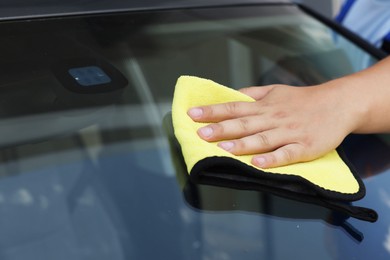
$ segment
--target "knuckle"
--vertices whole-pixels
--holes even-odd
[[[245,118],[240,118],[238,121],[239,126],[242,131],[247,132],[249,129],[249,120]]]
[[[292,152],[291,149],[282,149],[284,160],[288,162],[292,162],[294,159],[295,158],[293,150]]]
[[[309,148],[313,146],[314,140],[308,135],[306,135],[301,138],[302,139],[301,144],[305,147]]]
[[[269,138],[264,134],[262,133],[258,133],[255,135],[258,140],[258,144],[259,142],[261,146],[269,147],[270,146],[270,142]]]
[[[300,125],[297,123],[288,123],[287,125],[287,129],[290,130],[295,130],[299,129]]]
[[[274,165],[278,165],[278,161],[276,155],[274,153],[270,153],[267,157],[267,160],[268,164],[274,166]]]
[[[237,152],[239,152],[246,151],[247,147],[247,146],[246,142],[242,139],[239,139],[235,140],[235,145]]]
[[[288,113],[284,111],[276,111],[278,112],[274,112],[272,116],[274,117],[272,118],[278,119],[282,119],[287,117],[288,115]]]
[[[203,112],[203,116],[204,118],[208,118],[213,117],[214,111],[213,107],[209,106],[206,106],[202,107]]]
[[[285,148],[283,149],[281,149],[282,160],[287,163],[290,163],[294,161],[295,159],[295,155],[294,151],[290,150],[292,149]]]
[[[224,134],[224,132],[225,128],[224,128],[223,124],[219,123],[215,123],[211,125],[212,129],[213,129],[213,133],[215,137],[218,137]]]
[[[228,102],[230,103],[226,103],[225,102],[224,107],[227,113],[232,115],[236,114],[238,105],[236,102]]]

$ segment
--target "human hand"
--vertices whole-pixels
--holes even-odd
[[[352,113],[340,94],[340,90],[335,91],[335,85],[332,81],[326,84],[309,87],[294,87],[283,85],[273,85],[262,87],[252,87],[240,90],[241,92],[255,99],[255,102],[234,102],[191,108],[187,114],[196,122],[211,123],[198,130],[198,135],[203,139],[210,142],[219,142],[218,146],[235,155],[242,155],[253,154],[252,163],[261,168],[267,168],[274,167],[311,160],[320,157],[338,146],[342,141],[355,127]]]

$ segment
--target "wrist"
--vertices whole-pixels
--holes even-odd
[[[330,81],[321,85],[327,91],[330,104],[334,107],[332,108],[334,115],[338,117],[337,122],[341,125],[345,135],[352,133],[358,133],[363,132],[371,109],[370,99],[365,97],[365,86],[359,75],[353,75],[344,77]]]

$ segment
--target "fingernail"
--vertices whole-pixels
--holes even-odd
[[[261,157],[254,157],[253,160],[254,164],[260,167],[265,167],[266,165],[266,160],[265,158],[260,156]]]
[[[210,127],[206,127],[208,126],[204,127],[203,127],[199,129],[199,132],[202,137],[210,137],[213,133],[213,129]]]
[[[234,147],[234,143],[229,141],[230,142],[224,142],[218,143],[218,146],[223,149],[227,151],[229,151]]]
[[[192,108],[188,111],[188,115],[192,118],[200,118],[203,114],[203,110],[200,108]]]

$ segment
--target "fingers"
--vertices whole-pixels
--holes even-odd
[[[306,155],[307,147],[305,150],[305,145],[300,143],[289,143],[275,135],[269,134],[265,132],[246,137],[241,139],[225,141],[218,144],[219,147],[235,155],[257,154],[252,157],[251,163],[256,166],[262,168],[269,168],[282,166],[309,160]]]
[[[227,140],[241,138],[247,136],[253,135],[253,134],[267,130],[272,129],[274,123],[270,120],[263,118],[261,120],[260,116],[256,115],[257,116],[250,116],[242,117],[234,119],[222,121],[218,123],[213,123],[198,129],[198,135],[203,139],[207,141],[214,141]]]
[[[294,140],[291,136],[288,137],[284,135],[281,129],[275,129],[271,130],[262,132],[258,132],[252,135],[237,139],[225,141],[218,143],[218,146],[227,151],[235,155],[239,155],[258,154],[267,152],[272,151]]]
[[[188,114],[194,121],[199,122],[209,122],[207,123],[216,122],[245,116],[257,114],[257,107],[255,102],[229,102],[227,103],[212,105],[208,106],[196,107],[189,109]]]
[[[281,147],[271,152],[258,155],[255,155],[252,159],[252,164],[258,167],[263,168],[270,168],[282,166],[291,164],[303,161],[307,161],[311,159],[306,157],[304,151],[305,151],[304,146],[298,143],[292,143],[294,144],[289,144]]]
[[[208,122],[208,123],[231,119],[245,116],[254,115],[259,113],[259,105],[254,102],[227,102],[229,103],[217,104],[208,106],[194,107],[188,110],[187,114],[196,122]],[[259,100],[266,96],[276,85],[268,85],[270,86],[258,87],[252,87],[241,89],[240,92],[249,96],[255,99],[255,100]]]
[[[256,167],[265,168],[276,167],[294,163],[307,159],[304,152],[309,150],[306,143],[293,142],[293,140],[298,140],[298,134],[293,134],[289,136],[283,135],[283,129],[273,129],[267,131],[261,132],[238,139],[225,141],[218,143],[219,147],[235,155],[247,155],[251,154],[255,155],[252,160],[252,162]]]
[[[325,149],[321,143],[313,146],[313,137],[323,135],[317,131],[311,131],[313,122],[318,122],[318,115],[310,110],[309,113],[302,113],[302,104],[309,103],[312,99],[312,92],[304,88],[293,88],[281,85],[272,85],[263,87],[250,87],[239,91],[255,99],[257,102],[234,102],[191,108],[187,113],[195,122],[210,123],[198,130],[199,136],[206,141],[219,142],[218,146],[235,155],[254,155],[251,162],[256,166],[262,168],[270,168],[318,158]],[[306,102],[298,101],[304,95]],[[311,116],[313,120],[308,119],[307,116]]]

